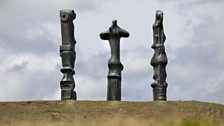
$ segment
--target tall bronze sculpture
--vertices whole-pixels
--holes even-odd
[[[151,84],[151,85],[153,89],[153,99],[156,100],[167,100],[166,94],[168,85],[166,81],[167,74],[166,73],[166,66],[168,62],[167,59],[167,55],[166,55],[164,43],[166,39],[166,37],[164,33],[163,24],[163,13],[161,10],[157,10],[156,13],[155,18],[155,22],[153,25],[153,45],[151,46],[154,50],[154,54],[151,60],[151,65],[153,66],[154,72],[153,79],[156,81]]]
[[[62,100],[66,100],[71,99],[76,100],[76,93],[77,92],[73,91],[75,87],[75,82],[73,78],[73,76],[75,73],[74,68],[74,64],[76,57],[75,46],[76,42],[74,36],[74,28],[73,21],[76,17],[76,15],[73,10],[61,10],[60,13],[61,28],[62,44],[60,47],[60,55],[62,59],[62,64],[63,68],[61,70],[62,74],[63,72],[63,77],[61,81],[60,80],[61,92],[61,98]]]
[[[111,57],[108,62],[109,71],[107,76],[108,80],[107,99],[108,100],[121,100],[121,71],[123,70],[123,66],[120,61],[120,38],[123,37],[129,37],[129,33],[125,30],[120,28],[117,24],[117,22],[115,19],[112,23],[112,26],[107,31],[100,34],[100,38],[103,40],[109,40],[109,42],[111,50]]]

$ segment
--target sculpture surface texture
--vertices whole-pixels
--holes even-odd
[[[61,94],[61,99],[63,100],[67,100],[71,99],[76,100],[76,93],[77,92],[73,91],[75,87],[75,82],[73,76],[75,73],[74,68],[74,64],[76,57],[75,46],[76,42],[74,36],[74,26],[73,21],[76,17],[76,15],[73,10],[61,10],[60,13],[61,31],[62,40],[62,44],[60,47],[60,55],[62,60],[62,64],[63,68],[60,70],[63,74],[63,77],[61,81],[60,80]]]
[[[154,73],[153,77],[154,81],[151,85],[153,89],[153,100],[167,100],[166,94],[168,85],[166,81],[167,74],[166,73],[166,66],[168,62],[167,59],[167,55],[166,55],[164,43],[166,39],[166,37],[164,33],[163,24],[163,13],[161,10],[157,10],[156,13],[155,18],[155,22],[153,25],[153,45],[151,46],[154,50],[154,54],[151,60],[151,64],[153,67]]]
[[[100,34],[100,38],[103,40],[108,40],[110,45],[111,51],[111,56],[108,62],[109,71],[107,76],[108,80],[107,96],[107,100],[121,100],[121,71],[123,70],[123,66],[120,61],[120,38],[123,37],[129,37],[129,33],[125,30],[120,28],[117,24],[117,22],[115,19],[112,23],[112,26],[107,31]]]

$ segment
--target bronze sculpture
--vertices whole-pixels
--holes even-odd
[[[63,74],[63,77],[61,81],[60,80],[61,92],[61,98],[62,100],[66,100],[71,99],[76,100],[76,93],[77,92],[73,91],[75,87],[75,82],[73,76],[75,73],[74,68],[74,64],[76,57],[75,46],[76,42],[74,36],[74,26],[73,21],[76,17],[76,15],[73,10],[60,10],[61,31],[62,40],[62,44],[60,47],[60,55],[62,59],[62,64],[63,68],[60,70]]]
[[[109,42],[111,50],[111,57],[108,62],[109,71],[107,76],[108,80],[107,99],[108,100],[121,100],[121,71],[123,70],[123,66],[120,61],[120,38],[123,37],[129,37],[129,33],[125,30],[120,28],[117,24],[117,22],[115,19],[112,23],[112,26],[107,31],[100,34],[100,38],[103,40],[109,40]]]
[[[151,85],[153,89],[153,99],[156,100],[167,100],[166,94],[168,85],[166,81],[167,74],[166,73],[166,66],[168,62],[167,59],[167,55],[166,55],[164,43],[166,39],[166,37],[164,33],[163,24],[163,13],[161,10],[157,10],[156,13],[155,18],[155,22],[153,25],[153,45],[151,46],[154,50],[154,54],[151,60],[151,65],[153,66],[154,72],[153,79],[156,81],[151,84]]]

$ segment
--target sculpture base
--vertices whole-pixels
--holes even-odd
[[[77,99],[76,92],[72,90],[61,90],[61,100],[76,100]]]
[[[154,101],[158,100],[162,100],[166,101],[167,99],[166,95],[167,89],[165,88],[153,88],[153,99]]]
[[[115,100],[120,101],[121,99],[121,79],[117,79],[116,77],[116,79],[114,78],[112,79],[111,77],[109,80],[108,78],[108,83],[107,96],[107,100]]]

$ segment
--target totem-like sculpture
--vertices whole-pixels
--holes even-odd
[[[74,68],[74,64],[76,57],[75,46],[76,42],[74,36],[74,28],[73,21],[76,17],[76,15],[73,10],[60,10],[61,31],[62,40],[62,44],[60,47],[60,55],[62,59],[62,64],[63,68],[60,70],[63,74],[63,77],[61,81],[60,80],[61,92],[61,99],[63,100],[67,100],[71,99],[76,100],[76,93],[77,92],[73,91],[75,87],[75,82],[73,78],[73,76],[75,73]]]
[[[155,18],[155,22],[153,25],[153,45],[151,46],[154,50],[155,51],[153,56],[151,60],[151,65],[153,66],[154,72],[153,79],[156,81],[151,84],[151,85],[153,89],[153,99],[156,100],[165,100],[167,99],[166,94],[168,83],[167,85],[166,78],[167,77],[166,70],[166,66],[168,62],[167,59],[167,55],[166,55],[164,43],[166,39],[166,37],[164,33],[163,24],[163,13],[161,10],[157,10],[156,13]]]
[[[112,23],[112,26],[107,31],[100,34],[100,38],[103,40],[109,40],[109,42],[111,50],[111,57],[108,62],[109,71],[107,76],[108,80],[107,99],[108,100],[121,100],[121,71],[123,70],[123,66],[120,61],[120,38],[123,37],[129,37],[129,33],[125,30],[120,28],[117,24],[117,22],[115,19]]]

